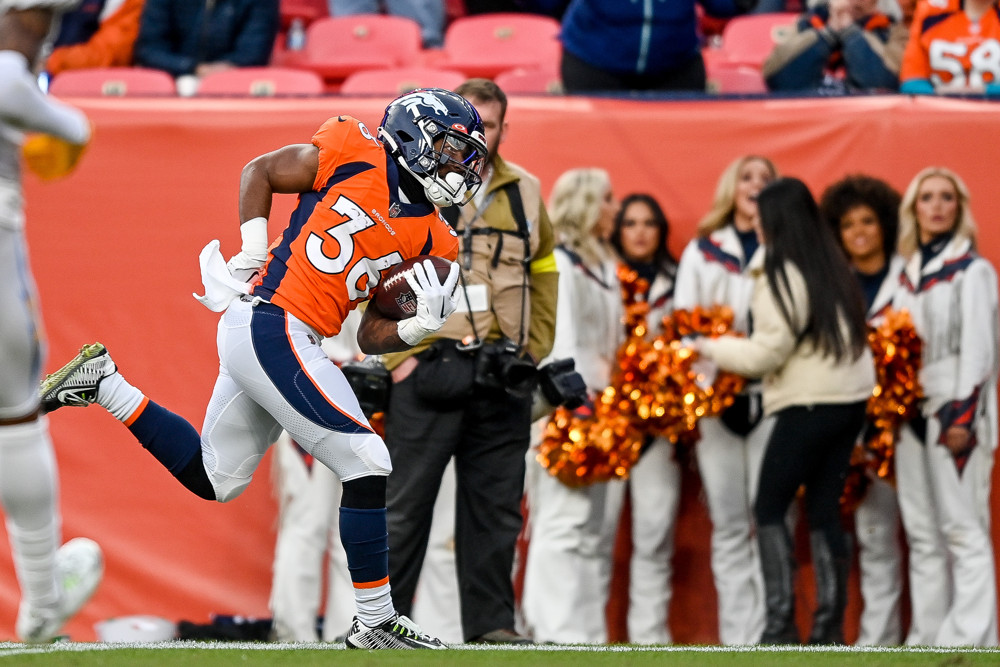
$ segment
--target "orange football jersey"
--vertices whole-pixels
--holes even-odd
[[[900,82],[915,79],[929,79],[936,89],[943,92],[981,89],[986,84],[1000,82],[1000,8],[995,4],[977,21],[971,21],[958,0],[932,0],[918,5],[900,72]]]
[[[385,270],[417,254],[437,255],[455,261],[459,247],[455,233],[429,202],[407,203],[399,197],[399,168],[364,124],[348,115],[328,119],[311,139],[319,151],[319,167],[312,191],[299,194],[297,205],[281,237],[271,246],[262,281],[253,288],[253,294],[269,300],[326,336],[337,335],[348,312],[369,297]]]

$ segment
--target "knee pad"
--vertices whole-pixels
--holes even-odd
[[[36,420],[7,425],[0,424],[0,447],[7,446],[21,446],[41,440],[49,441],[47,425],[47,417],[39,416]]]
[[[352,437],[351,442],[352,450],[369,468],[372,473],[378,475],[388,475],[392,469],[390,456],[383,440],[373,432]]]
[[[388,476],[392,469],[389,453],[382,439],[372,432],[349,434],[330,431],[324,434],[318,442],[309,443],[308,439],[297,439],[300,445],[316,459],[335,472],[343,482],[372,475]]]
[[[222,478],[214,474],[211,478],[215,494],[214,499],[221,503],[225,503],[238,497],[246,489],[250,482],[250,478]]]
[[[261,456],[253,455],[244,460],[238,465],[221,466],[215,451],[210,447],[205,447],[203,442],[202,454],[191,462],[193,466],[203,463],[204,469],[214,491],[214,499],[222,503],[228,502],[242,494],[253,478],[253,474],[260,462]],[[221,467],[236,468],[223,471]]]
[[[0,503],[5,508],[8,518],[21,526],[36,525],[47,515],[58,512],[57,503],[58,487],[57,464],[45,417],[31,422],[0,426]]]

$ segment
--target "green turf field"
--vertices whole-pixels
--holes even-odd
[[[0,643],[0,664],[23,665],[111,666],[115,667],[192,665],[293,666],[380,667],[384,666],[429,667],[483,667],[504,666],[587,667],[591,665],[650,666],[742,666],[799,665],[813,667],[848,665],[886,665],[959,667],[1000,664],[1000,650],[900,649],[825,648],[821,649],[789,647],[784,649],[700,647],[636,647],[623,645],[590,647],[460,648],[444,651],[346,651],[342,644],[320,645],[185,642],[149,644],[66,643],[35,647],[14,643]]]

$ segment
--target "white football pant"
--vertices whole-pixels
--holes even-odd
[[[700,438],[695,447],[698,465],[712,523],[711,550],[711,564],[718,600],[719,641],[725,645],[746,645],[758,642],[764,627],[764,590],[754,526],[754,506],[764,450],[774,424],[774,417],[769,417],[761,420],[748,436],[742,437],[732,432],[717,418],[704,418],[699,421]]]
[[[993,451],[983,446],[975,446],[961,476],[947,447],[937,444],[941,426],[936,418],[928,418],[926,444],[920,442],[909,427],[902,427],[896,450],[896,469],[899,504],[909,548],[909,569],[912,616],[906,645],[997,647],[997,602],[993,552],[990,531],[990,494]]]

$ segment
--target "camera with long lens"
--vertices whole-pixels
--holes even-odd
[[[510,395],[528,398],[536,388],[538,380],[538,371],[532,362],[522,357],[520,347],[508,338],[494,342],[484,343],[477,353],[475,369],[475,384],[481,387],[505,390]]]
[[[385,411],[388,405],[391,382],[390,373],[377,357],[369,357],[362,361],[346,361],[340,367],[357,398],[364,414],[369,420],[374,414]]]

